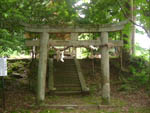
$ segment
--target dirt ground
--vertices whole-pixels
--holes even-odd
[[[41,106],[37,106],[36,103],[36,98],[35,94],[31,91],[30,90],[25,78],[17,79],[7,79],[6,81],[5,92],[6,102],[6,107],[5,111],[3,110],[1,105],[0,106],[0,113],[150,113],[150,100],[148,95],[144,88],[128,91],[119,91],[120,87],[121,84],[119,83],[117,79],[114,78],[115,74],[115,73],[111,71],[111,104],[107,106],[101,106],[101,97],[97,90],[97,81],[96,77],[86,76],[86,80],[90,89],[90,94],[88,95],[76,95],[56,96],[52,96],[47,93],[46,92],[46,96],[45,103]],[[52,107],[49,105],[59,105],[57,106],[64,105],[72,105],[87,106],[85,107],[68,107],[58,108]],[[88,72],[84,74],[92,74],[92,72]],[[2,105],[2,98],[0,98],[0,105],[1,103]],[[99,72],[95,71],[95,75]]]
[[[28,87],[24,86],[17,81],[16,82],[12,82],[11,86],[7,86],[10,84],[6,84],[7,88],[5,93],[6,99],[6,109],[4,112],[0,107],[0,113],[48,113],[96,113],[150,113],[150,107],[149,109],[150,104],[150,100],[148,96],[144,90],[140,90],[133,92],[121,92],[117,91],[117,90],[119,86],[115,85],[111,85],[111,103],[112,104],[107,107],[102,107],[98,108],[94,107],[84,108],[76,108],[70,107],[72,108],[55,109],[50,109],[52,108],[47,105],[76,105],[93,106],[97,106],[101,104],[101,97],[97,95],[96,91],[93,86],[92,90],[89,95],[82,95],[58,96],[54,96],[46,95],[45,103],[46,104],[40,107],[37,107],[35,103],[35,95],[29,91]]]

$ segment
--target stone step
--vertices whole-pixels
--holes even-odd
[[[59,63],[63,63],[70,62],[74,62],[74,60],[72,59],[67,59],[65,60],[64,61],[64,62],[59,61],[55,60],[54,61],[54,62]]]
[[[76,67],[72,66],[68,66],[70,65],[66,66],[59,66],[57,67],[56,65],[54,70],[62,70],[60,69],[71,70],[69,69],[73,70],[76,70]]]
[[[75,63],[73,62],[62,62],[64,63],[58,62],[54,62],[54,65],[75,65]]]
[[[56,73],[58,74],[53,77],[55,78],[59,78],[57,79],[62,78],[78,78],[78,76],[74,74],[73,75],[70,73]]]
[[[82,90],[79,79],[75,63],[73,59],[69,59],[71,60],[65,60],[65,62],[57,62],[55,59],[54,64],[54,86],[56,89],[57,90],[53,92],[56,94],[61,94],[59,95],[66,94],[79,94],[83,91],[80,90]]]
[[[55,72],[54,75],[54,77],[59,77],[63,78],[66,77],[64,78],[73,77],[77,77],[78,79],[77,73],[75,72],[64,72],[66,73],[60,72]]]
[[[54,65],[65,65],[66,64],[71,65],[75,65],[75,63],[73,62],[54,62]]]
[[[64,70],[76,70],[76,67],[71,66],[67,65],[69,66],[59,66],[57,67],[56,65],[54,70],[59,70],[63,69]]]
[[[71,84],[76,83],[80,83],[78,79],[74,80],[70,79],[62,79],[56,80],[55,78],[54,82],[57,83],[73,83]]]
[[[69,67],[67,66],[75,67],[75,64],[54,64],[55,67]]]
[[[54,76],[56,72],[57,73],[63,73],[61,72],[66,73],[73,73],[73,72],[77,74],[77,71],[75,70],[69,70],[62,69],[58,70],[54,70]]]
[[[63,82],[67,81],[65,82],[71,81],[69,82],[79,81],[79,79],[77,78],[72,78],[74,79],[70,78],[64,78],[58,79],[54,78],[54,82],[60,81],[58,82],[65,81]]]
[[[80,84],[80,82],[78,81],[54,81],[54,85],[61,84]]]
[[[54,93],[54,94],[61,95],[68,95],[77,94],[81,94],[83,92],[81,91],[57,91],[57,89]]]
[[[58,76],[56,77],[54,77],[55,82],[57,80],[69,80],[74,81],[75,79],[75,81],[80,79],[77,77],[66,77],[60,76],[62,77]]]
[[[69,79],[70,81],[70,79],[74,80],[75,79],[79,80],[79,77],[75,75],[74,76],[70,74],[66,74],[64,75],[60,74],[56,76],[54,76],[54,80],[58,80],[62,79],[60,80],[64,79],[62,80],[66,79],[64,80]]]
[[[57,84],[53,86],[57,87],[81,87],[81,85],[79,84]]]
[[[56,90],[59,91],[81,91],[82,90],[81,87],[56,87]]]

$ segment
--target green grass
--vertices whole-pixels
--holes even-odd
[[[143,108],[132,108],[132,106],[129,110],[129,113],[150,113],[150,108],[145,108],[147,107]]]
[[[21,109],[23,110],[12,111],[11,113],[33,113],[28,110],[25,110]]]
[[[124,108],[123,110],[123,107],[115,107],[117,108],[112,108],[108,109],[110,108],[100,109],[75,109],[71,110],[65,109],[47,109],[39,111],[38,109],[38,111],[34,110],[19,110],[11,112],[9,113],[36,113],[34,112],[39,113],[125,113],[123,112],[132,113],[150,113],[150,108],[145,108],[147,107],[143,108],[137,108],[131,107],[128,109]]]
[[[116,106],[122,107],[128,104],[127,103],[127,102],[124,101],[116,98],[115,99],[111,99],[111,105]]]
[[[88,104],[92,104],[96,105],[100,104],[102,99],[101,99],[100,95],[99,97],[95,96],[94,96],[88,95],[90,96],[85,96],[82,98],[80,99],[82,100],[86,103]]]
[[[52,110],[45,110],[38,113],[61,113],[61,110],[58,110],[54,109]]]

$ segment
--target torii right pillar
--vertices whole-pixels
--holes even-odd
[[[101,51],[101,66],[102,82],[102,104],[106,104],[106,105],[110,103],[110,79],[109,75],[110,77],[109,62],[109,50],[108,46],[104,46],[108,44],[108,32],[101,32],[101,39],[100,37],[101,41],[102,45],[103,45]]]

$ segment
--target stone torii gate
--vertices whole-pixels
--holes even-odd
[[[110,102],[110,81],[109,58],[109,44],[115,46],[122,46],[123,44],[123,42],[118,40],[119,41],[108,41],[108,32],[121,31],[124,27],[128,22],[129,21],[122,21],[122,22],[114,24],[100,25],[88,25],[68,26],[48,26],[34,25],[24,24],[25,28],[26,31],[31,32],[37,33],[41,33],[41,35],[40,40],[36,40],[28,41],[26,43],[27,46],[40,46],[40,53],[38,69],[38,76],[37,83],[38,81],[37,88],[37,102],[39,103],[45,100],[45,92],[46,76],[47,58],[48,46],[73,46],[77,47],[93,45],[93,46],[97,46],[101,47],[101,74],[103,79],[102,86],[102,103],[105,104],[109,104]],[[71,33],[71,37],[74,37],[71,39],[74,39],[78,37],[78,33],[101,33],[99,40],[89,40],[85,41],[72,40],[68,41],[54,40],[49,40],[49,37],[50,33]]]

